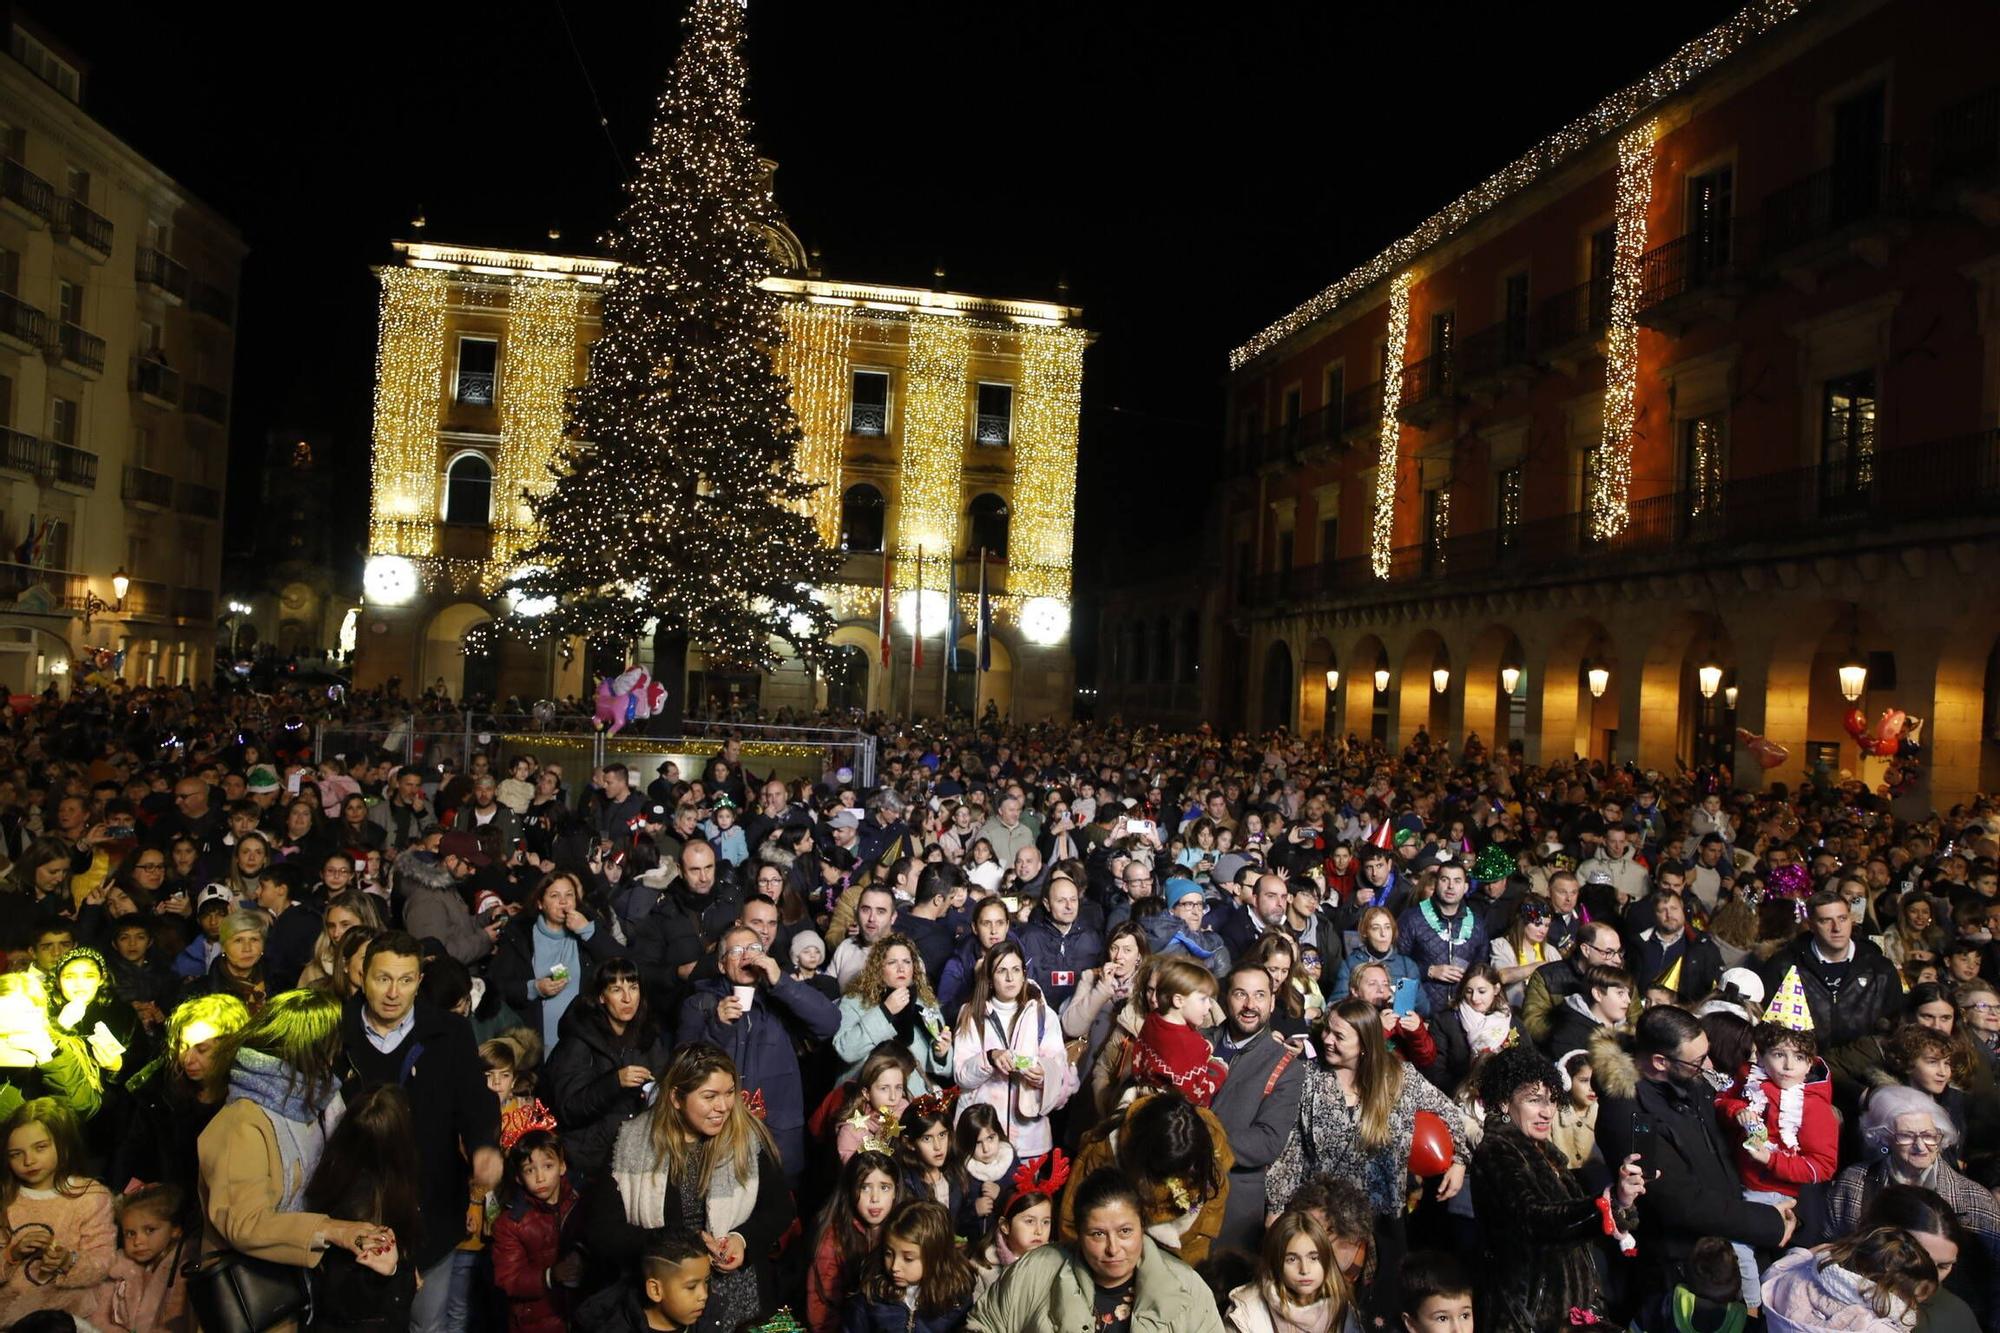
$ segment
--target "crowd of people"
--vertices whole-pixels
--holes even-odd
[[[36,701],[0,725],[0,1137],[0,1327],[28,1330],[808,1330],[1524,1333],[1603,1325],[1686,1332],[2000,1328],[1999,807],[1987,800],[1913,819],[1853,781],[1742,791],[1725,771],[1523,761],[1519,751],[1188,733],[1109,725],[865,724],[878,743],[871,781],[838,764],[768,773],[733,734],[696,770],[568,772],[526,736],[447,765],[314,743],[383,701],[287,693],[270,696],[119,687]]]

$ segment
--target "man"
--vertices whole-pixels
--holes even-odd
[[[757,811],[743,822],[746,845],[753,857],[766,838],[785,824],[791,815],[788,789],[782,779],[771,777],[764,782],[758,792],[759,805]]]
[[[1629,831],[1623,824],[1612,824],[1606,828],[1602,850],[1579,865],[1579,871],[1586,882],[1608,882],[1617,894],[1621,907],[1644,898],[1650,890],[1646,867],[1639,861],[1631,844]]]
[[[260,816],[260,825],[269,820],[282,788],[282,783],[275,768],[267,764],[258,764],[250,770],[245,779],[245,795],[256,807]]]
[[[1360,853],[1358,878],[1347,915],[1357,920],[1361,912],[1371,906],[1382,906],[1393,913],[1400,915],[1407,903],[1408,888],[1396,870],[1393,855],[1384,848],[1369,843]]]
[[[1684,1266],[1698,1239],[1711,1235],[1765,1250],[1785,1245],[1795,1226],[1792,1200],[1775,1206],[1744,1200],[1733,1157],[1719,1130],[1711,1089],[1703,1075],[1709,1067],[1709,1038],[1694,1015],[1675,1006],[1647,1010],[1637,1023],[1636,1062],[1620,1062],[1617,1069],[1598,1068],[1600,1111],[1597,1138],[1607,1164],[1621,1164],[1636,1152],[1646,1177],[1646,1191],[1639,1201],[1641,1243],[1637,1263],[1643,1327],[1670,1330],[1674,1321],[1658,1319],[1654,1305],[1685,1277]]]
[[[1036,845],[1034,831],[1021,821],[1022,799],[1009,793],[1000,799],[995,816],[982,823],[977,837],[986,839],[993,848],[996,858],[1004,865],[1011,865],[1022,847]]]
[[[1734,883],[1734,866],[1725,858],[1726,844],[1720,835],[1711,832],[1701,837],[1697,846],[1695,863],[1687,870],[1687,887],[1706,912],[1712,915]],[[1884,885],[1886,889],[1886,863],[1883,864]]]
[[[1525,989],[1522,1010],[1522,1029],[1547,1053],[1550,1029],[1565,998],[1581,989],[1581,969],[1587,965],[1622,967],[1624,962],[1622,943],[1616,929],[1607,922],[1588,922],[1581,927],[1575,951],[1569,956],[1546,963],[1529,978]]]
[[[446,1317],[454,1267],[477,1257],[455,1249],[465,1237],[470,1185],[489,1192],[499,1183],[504,1163],[498,1146],[499,1104],[486,1082],[486,1069],[469,1021],[419,999],[422,946],[409,934],[390,931],[371,940],[365,952],[362,992],[348,999],[342,1019],[343,1048],[349,1069],[342,1091],[349,1106],[366,1090],[383,1085],[399,1085],[409,1097],[417,1161],[420,1236],[398,1239],[423,1280],[411,1308],[410,1327],[416,1333],[459,1333]]]
[[[1550,949],[1560,952],[1568,951],[1585,921],[1579,907],[1581,884],[1575,873],[1565,868],[1550,873],[1547,880],[1550,911],[1550,928],[1546,943]]]
[[[1048,868],[1038,846],[1031,843],[1021,847],[1016,854],[1011,867],[1014,877],[1011,893],[1024,899],[1040,898],[1047,887]]]
[[[498,800],[499,784],[491,774],[485,774],[473,779],[470,802],[452,812],[448,827],[475,835],[488,828],[495,829],[496,845],[508,852],[512,851],[519,836],[518,823],[512,811]]]
[[[598,838],[616,848],[628,847],[635,832],[643,825],[646,801],[631,788],[629,771],[623,763],[612,762],[605,765],[600,774],[598,786],[601,796],[594,813],[593,822]]]
[[[1286,932],[1294,937],[1302,949],[1306,947],[1318,948],[1324,958],[1339,958],[1346,952],[1338,920],[1339,898],[1330,895],[1328,901],[1322,904],[1318,882],[1310,875],[1298,874],[1287,883],[1286,906],[1282,926]]]
[[[1285,879],[1274,873],[1265,872],[1255,878],[1249,901],[1216,912],[1210,924],[1229,946],[1232,958],[1242,958],[1267,931],[1283,928],[1291,895]],[[1309,888],[1313,885],[1308,877],[1301,876],[1302,883]]]
[[[1664,875],[1659,889],[1650,898],[1654,926],[1638,934],[1633,973],[1645,989],[1647,1003],[1697,1002],[1712,993],[1724,968],[1718,947],[1706,937],[1696,935],[1688,926],[1684,896],[1670,887]],[[1677,871],[1672,878],[1675,884],[1681,882]]]
[[[398,885],[403,894],[403,922],[411,936],[436,939],[450,955],[471,969],[490,955],[506,921],[500,914],[485,922],[474,916],[459,885],[491,862],[470,833],[455,831],[442,834],[436,856],[412,849],[397,860]]]
[[[1081,901],[1080,887],[1067,877],[1051,878],[1038,910],[1018,934],[1025,957],[1027,975],[1039,986],[1051,1010],[1059,1011],[1074,994],[1082,971],[1099,963],[1105,948],[1101,936],[1078,920]]]
[[[1621,969],[1592,964],[1585,966],[1580,973],[1581,989],[1567,996],[1551,1024],[1546,1046],[1556,1059],[1576,1051],[1589,1049],[1593,1039],[1601,1033],[1615,1034],[1625,1023],[1630,1014],[1634,996],[1633,975]]]
[[[310,961],[324,922],[308,903],[303,871],[295,862],[282,862],[268,867],[256,882],[254,903],[272,916],[272,925],[266,930],[263,963],[269,991],[273,994],[294,988],[305,965]]]
[[[1208,909],[1204,891],[1196,881],[1176,877],[1167,881],[1164,894],[1169,910],[1145,919],[1145,928],[1155,954],[1182,954],[1205,966],[1220,984],[1226,977],[1231,966],[1231,952],[1219,934],[1204,927]]]
[[[839,1027],[839,1007],[814,988],[786,974],[753,927],[737,925],[725,931],[718,945],[719,978],[698,983],[679,1011],[678,1043],[713,1042],[735,1062],[740,1088],[762,1102],[762,1118],[776,1140],[788,1181],[796,1188],[807,1163],[805,1090],[794,1041],[800,1037],[829,1042]],[[752,997],[746,1007],[741,998],[746,989]]]
[[[1245,963],[1232,968],[1224,984],[1224,1022],[1209,1034],[1217,1056],[1229,1067],[1229,1077],[1209,1108],[1222,1124],[1235,1159],[1229,1173],[1229,1196],[1216,1245],[1254,1250],[1262,1236],[1265,1207],[1264,1176],[1298,1125],[1298,1110],[1305,1081],[1300,1047],[1288,1044],[1269,1027],[1274,1005],[1269,976],[1261,965]]]
[[[76,947],[76,938],[73,928],[66,922],[52,921],[36,930],[31,943],[31,956],[35,969],[41,976],[46,991],[52,997],[59,995],[55,972],[59,961]]]
[[[957,887],[964,883],[963,871],[947,862],[935,862],[924,866],[917,878],[913,903],[898,914],[896,929],[911,940],[933,985],[942,977],[943,969],[954,948],[953,932],[945,921],[951,896]]]
[[[863,865],[873,866],[908,855],[914,850],[908,825],[904,822],[905,802],[893,789],[885,788],[868,801],[868,816],[863,820],[856,846],[856,854]]]
[[[1865,947],[1855,938],[1849,905],[1837,892],[1821,891],[1807,900],[1808,932],[1772,955],[1760,970],[1768,995],[1776,996],[1788,972],[1796,968],[1804,989],[1816,1036],[1826,1050],[1884,1030],[1903,1007],[1903,990],[1896,969],[1871,942]]]
[[[1432,1014],[1443,1014],[1449,1009],[1454,991],[1469,965],[1489,961],[1490,945],[1485,925],[1464,901],[1471,885],[1465,869],[1455,861],[1439,866],[1432,898],[1405,910],[1398,920],[1398,948],[1417,964]]]
[[[382,830],[388,851],[399,851],[420,839],[437,826],[437,821],[423,789],[421,772],[413,768],[406,768],[395,777],[390,797],[370,809],[367,820]]]
[[[1123,896],[1109,908],[1106,914],[1106,934],[1133,918],[1139,903],[1152,897],[1154,892],[1154,876],[1150,863],[1127,857],[1114,851],[1111,861]]]
[[[204,853],[210,850],[210,844],[218,836],[222,819],[220,811],[211,805],[211,788],[205,780],[193,776],[180,778],[173,789],[174,810],[153,823],[149,840],[154,847],[165,849],[176,836],[189,836]]]
[[[859,974],[873,945],[883,936],[891,932],[896,914],[895,897],[887,887],[878,885],[866,888],[861,893],[856,913],[858,934],[841,940],[834,952],[827,969],[844,988]]]

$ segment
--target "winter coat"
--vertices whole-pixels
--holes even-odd
[[[1587,1049],[1600,1034],[1616,1036],[1618,1029],[1594,1016],[1588,1009],[1588,994],[1578,992],[1566,996],[1554,1013],[1543,1048],[1553,1059],[1572,1051]]]
[[[565,1231],[575,1215],[577,1194],[568,1179],[564,1179],[554,1207],[524,1193],[494,1221],[492,1244],[494,1284],[508,1297],[508,1328],[511,1333],[564,1333],[573,1292],[551,1280],[550,1272],[565,1251]]]
[[[969,936],[958,943],[944,965],[934,985],[940,1011],[948,1023],[956,1024],[961,1008],[969,997],[982,951],[976,937]],[[1006,939],[1021,942],[1018,933],[1010,926]]]
[[[1393,1215],[1402,1209],[1410,1145],[1417,1110],[1430,1110],[1444,1120],[1453,1140],[1454,1160],[1464,1161],[1469,1151],[1461,1110],[1406,1062],[1398,1061],[1402,1080],[1396,1105],[1390,1110],[1388,1139],[1378,1148],[1369,1149],[1360,1141],[1358,1117],[1351,1112],[1334,1070],[1319,1061],[1309,1066],[1304,1079],[1298,1120],[1281,1154],[1266,1176],[1267,1211],[1282,1211],[1302,1184],[1322,1171],[1342,1175],[1364,1186],[1378,1214]]]
[[[1416,963],[1404,953],[1392,950],[1386,957],[1377,956],[1364,945],[1350,952],[1340,964],[1331,986],[1326,992],[1329,1007],[1348,997],[1354,970],[1367,963],[1379,963],[1387,969],[1392,988],[1405,978],[1418,982],[1416,1009],[1418,1013],[1427,1017],[1433,1012],[1431,1000],[1421,983],[1424,979]]]
[[[1840,1126],[1832,1101],[1832,1083],[1824,1061],[1815,1060],[1806,1080],[1798,1089],[1802,1119],[1795,1132],[1796,1147],[1786,1145],[1780,1123],[1785,1095],[1769,1083],[1764,1084],[1765,1102],[1762,1118],[1771,1151],[1769,1162],[1761,1164],[1744,1149],[1748,1134],[1736,1119],[1747,1107],[1748,1068],[1741,1072],[1736,1082],[1715,1097],[1715,1110],[1726,1141],[1736,1145],[1735,1162],[1745,1190],[1780,1192],[1795,1197],[1801,1185],[1831,1182],[1836,1172]]]
[[[1657,938],[1657,929],[1649,928],[1639,935],[1631,960],[1637,984],[1642,992],[1648,986],[1662,984],[1677,961],[1680,971],[1674,991],[1681,1000],[1692,1004],[1710,995],[1717,987],[1725,964],[1714,941],[1688,930],[1679,942],[1683,946],[1673,962],[1667,961],[1666,951]]]
[[[396,863],[398,887],[401,893],[404,929],[417,939],[435,938],[452,957],[472,969],[493,952],[493,942],[471,911],[452,876],[439,857],[420,852],[400,857]]]
[[[488,983],[537,1035],[544,1032],[542,1011],[547,1001],[534,984],[539,980],[533,959],[535,927],[540,915],[528,908],[513,918],[499,937],[487,973]],[[565,930],[577,943],[582,975],[569,977],[578,997],[590,991],[590,980],[603,960],[628,954],[622,927],[609,912],[599,912],[586,905],[580,909],[593,920],[595,928],[588,937]]]
[[[1276,1320],[1270,1305],[1271,1295],[1262,1283],[1251,1282],[1231,1290],[1228,1295],[1228,1307],[1225,1322],[1230,1333],[1277,1333]],[[1360,1333],[1359,1313],[1351,1306],[1340,1319],[1331,1326],[1330,1333]]]
[[[924,975],[931,979],[941,979],[943,971],[955,953],[955,942],[948,918],[933,920],[904,909],[897,916],[894,929],[910,940],[924,969]]]
[[[1553,1047],[1549,1034],[1567,997],[1582,989],[1582,980],[1573,955],[1546,963],[1530,975],[1524,989],[1524,999],[1518,1011],[1524,1032],[1545,1052],[1555,1058],[1572,1048]]]
[[[1209,1109],[1223,1128],[1233,1158],[1227,1202],[1217,1244],[1253,1251],[1262,1237],[1265,1212],[1265,1174],[1284,1147],[1297,1121],[1305,1068],[1294,1051],[1268,1027],[1226,1058],[1231,1075],[1215,1095]],[[1227,1029],[1218,1029],[1212,1034],[1218,1055],[1224,1053]]]
[[[1564,1326],[1568,1309],[1604,1311],[1594,1250],[1604,1238],[1601,1213],[1551,1143],[1532,1141],[1503,1116],[1489,1116],[1470,1169],[1473,1197],[1491,1201],[1504,1224],[1481,1227],[1486,1258],[1479,1325],[1490,1333],[1535,1333]]]
[[[1196,1108],[1213,1141],[1216,1171],[1221,1183],[1220,1192],[1199,1200],[1198,1211],[1190,1222],[1185,1221],[1188,1209],[1182,1207],[1163,1183],[1155,1186],[1150,1197],[1142,1197],[1142,1221],[1148,1229],[1148,1246],[1158,1240],[1159,1229],[1184,1224],[1177,1247],[1167,1247],[1181,1261],[1194,1266],[1205,1261],[1226,1215],[1234,1157],[1224,1126],[1208,1108]],[[1120,1112],[1084,1134],[1057,1210],[1057,1239],[1072,1244],[1076,1238],[1072,1204],[1076,1187],[1098,1169],[1118,1165],[1118,1141],[1136,1111],[1152,1099],[1152,1094],[1137,1097]]]
[[[1011,1039],[1001,1018],[991,1007],[976,1018],[969,1010],[955,1033],[950,1060],[961,1095],[959,1114],[970,1104],[985,1104],[998,1112],[1004,1136],[1022,1159],[1040,1156],[1054,1145],[1048,1116],[1068,1103],[1078,1086],[1076,1071],[1067,1058],[1063,1029],[1058,1017],[1032,987],[1022,993],[1023,1011],[1015,1018]],[[995,1072],[990,1053],[1004,1050],[1012,1060],[1031,1060],[1040,1066],[1044,1080],[1041,1089],[1032,1089],[1018,1080]]]
[[[1436,1060],[1427,1068],[1415,1061],[1433,1083],[1448,1093],[1455,1093],[1470,1069],[1474,1055],[1457,1006],[1450,1006],[1446,1011],[1433,1017],[1427,1025],[1436,1050]],[[1524,1039],[1520,1033],[1518,1019],[1510,1015],[1510,1033],[1508,1044]]]
[[[840,1002],[838,1027],[832,1046],[842,1065],[836,1083],[853,1081],[870,1052],[880,1043],[897,1038],[897,1027],[891,1015],[880,1003],[865,1006],[859,996],[847,993]],[[936,1006],[913,997],[912,1004],[920,1016],[911,1025],[905,1043],[917,1065],[916,1073],[908,1081],[908,1092],[913,1098],[948,1084],[952,1076],[951,1052],[937,1055],[932,1032],[948,1031]]]
[[[605,1170],[616,1135],[626,1121],[646,1109],[642,1088],[626,1088],[618,1083],[617,1070],[625,1065],[644,1065],[659,1075],[670,1063],[672,1040],[663,1035],[629,1028],[622,1036],[613,1033],[601,1009],[580,1002],[565,1012],[559,1028],[559,1038],[544,1067],[538,1091],[557,1117],[569,1169],[586,1182]]]
[[[763,1099],[765,1123],[777,1143],[787,1174],[796,1181],[805,1168],[807,1110],[803,1079],[794,1043],[795,1033],[823,1041],[833,1038],[839,1024],[839,1009],[814,987],[784,975],[775,986],[759,985],[750,1012],[725,1025],[715,1015],[720,1002],[732,995],[733,985],[720,978],[700,983],[683,1005],[679,1018],[678,1045],[704,1040],[721,1048],[735,1062],[741,1087]]]
[[[1095,1328],[1095,1280],[1083,1260],[1066,1245],[1047,1244],[1007,1267],[976,1303],[966,1325],[968,1333],[1024,1333],[1030,1329],[1079,1333]],[[1191,1267],[1147,1237],[1142,1240],[1142,1253],[1135,1277],[1130,1325],[1132,1333],[1224,1333],[1213,1294]]]
[[[1759,969],[1768,995],[1775,996],[1788,971],[1797,967],[1821,1049],[1833,1048],[1887,1029],[1901,1012],[1905,998],[1901,980],[1893,965],[1876,948],[1857,939],[1852,945],[1853,957],[1836,999],[1819,975],[1812,937],[1808,934],[1774,953]]]
[[[1103,937],[1079,918],[1064,932],[1052,919],[1039,915],[1020,929],[1019,938],[1025,955],[1027,976],[1039,987],[1050,1004],[1058,1009],[1073,995],[1083,971],[1101,962],[1104,952]]]
[[[1789,1253],[1765,1270],[1762,1282],[1763,1317],[1767,1333],[1908,1333],[1907,1308],[1899,1298],[1889,1294],[1889,1314],[1877,1315],[1873,1309],[1877,1293],[1872,1283],[1837,1265],[1822,1266],[1822,1257],[1811,1251],[1800,1250]]]
[[[1987,1319],[1989,1328],[2000,1328],[2000,1206],[1988,1190],[1941,1161],[1931,1171],[1925,1184],[1942,1198],[1977,1243],[1963,1248],[1947,1284]],[[1888,1161],[1879,1159],[1871,1165],[1855,1164],[1841,1170],[1826,1198],[1830,1235],[1852,1235],[1872,1198],[1892,1180]]]
[[[849,1298],[840,1325],[842,1333],[957,1333],[964,1328],[972,1303],[970,1299],[960,1306],[935,1314],[925,1314],[911,1310],[901,1298],[886,1302],[871,1299],[858,1292]]]
[[[1639,859],[1635,850],[1629,846],[1624,856],[1614,857],[1602,851],[1597,855],[1583,861],[1576,870],[1581,883],[1591,883],[1593,875],[1601,874],[1611,884],[1622,903],[1646,898],[1652,891],[1647,867]]]
[[[427,801],[421,811],[411,810],[393,796],[371,807],[367,816],[367,823],[380,831],[384,842],[380,845],[397,848],[417,840],[438,826],[434,805]],[[399,818],[404,827],[399,833]]]
[[[1411,960],[1421,981],[1422,992],[1429,1000],[1429,1013],[1438,1013],[1450,1005],[1454,984],[1429,978],[1428,971],[1434,965],[1452,963],[1464,967],[1490,958],[1490,938],[1482,916],[1469,901],[1461,903],[1459,914],[1446,925],[1450,937],[1431,926],[1423,911],[1424,904],[1406,909],[1397,921],[1397,948]],[[1462,920],[1469,915],[1471,924],[1463,942],[1459,942]]]

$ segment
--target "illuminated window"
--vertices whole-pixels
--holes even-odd
[[[498,343],[493,338],[460,338],[454,396],[456,402],[469,406],[490,407],[495,404]]]
[[[490,523],[493,473],[491,465],[484,456],[476,453],[465,453],[452,460],[447,470],[444,521],[449,524],[483,526]]]
[[[1822,457],[1821,496],[1825,512],[1849,512],[1865,508],[1873,482],[1874,431],[1878,405],[1875,371],[1864,370],[1825,381],[1822,391]]]
[[[882,436],[888,434],[890,377],[883,371],[859,370],[853,372],[851,388],[850,433],[869,436]],[[879,538],[876,546],[867,549],[879,549]]]
[[[59,444],[75,446],[80,434],[80,406],[77,401],[58,396],[51,396],[49,438]]]
[[[1013,386],[1006,384],[980,382],[977,387],[975,441],[978,445],[988,447],[1007,447],[1011,442],[1011,425]]]
[[[1684,510],[1691,537],[1699,538],[1718,534],[1723,519],[1724,485],[1726,474],[1726,438],[1724,414],[1718,412],[1683,422],[1683,446]]]

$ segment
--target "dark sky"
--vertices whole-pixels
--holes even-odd
[[[1615,19],[1602,3],[1364,5],[1246,0],[1227,5],[751,0],[751,112],[791,224],[835,277],[926,285],[937,263],[953,289],[1048,299],[1062,276],[1101,339],[1086,363],[1079,519],[1080,593],[1119,559],[1166,542],[1184,552],[1212,480],[1227,350],[1735,7],[1708,0],[1652,8],[1647,26]],[[679,4],[318,5],[296,11],[281,30],[201,6],[117,6],[117,19],[44,1],[30,9],[91,64],[88,108],[248,235],[236,379],[231,496],[253,495],[266,430],[304,431],[362,470],[369,431],[377,264],[421,207],[430,239],[590,250],[619,205],[624,160],[641,144],[678,42]],[[365,524],[365,491],[344,509],[358,544]]]

